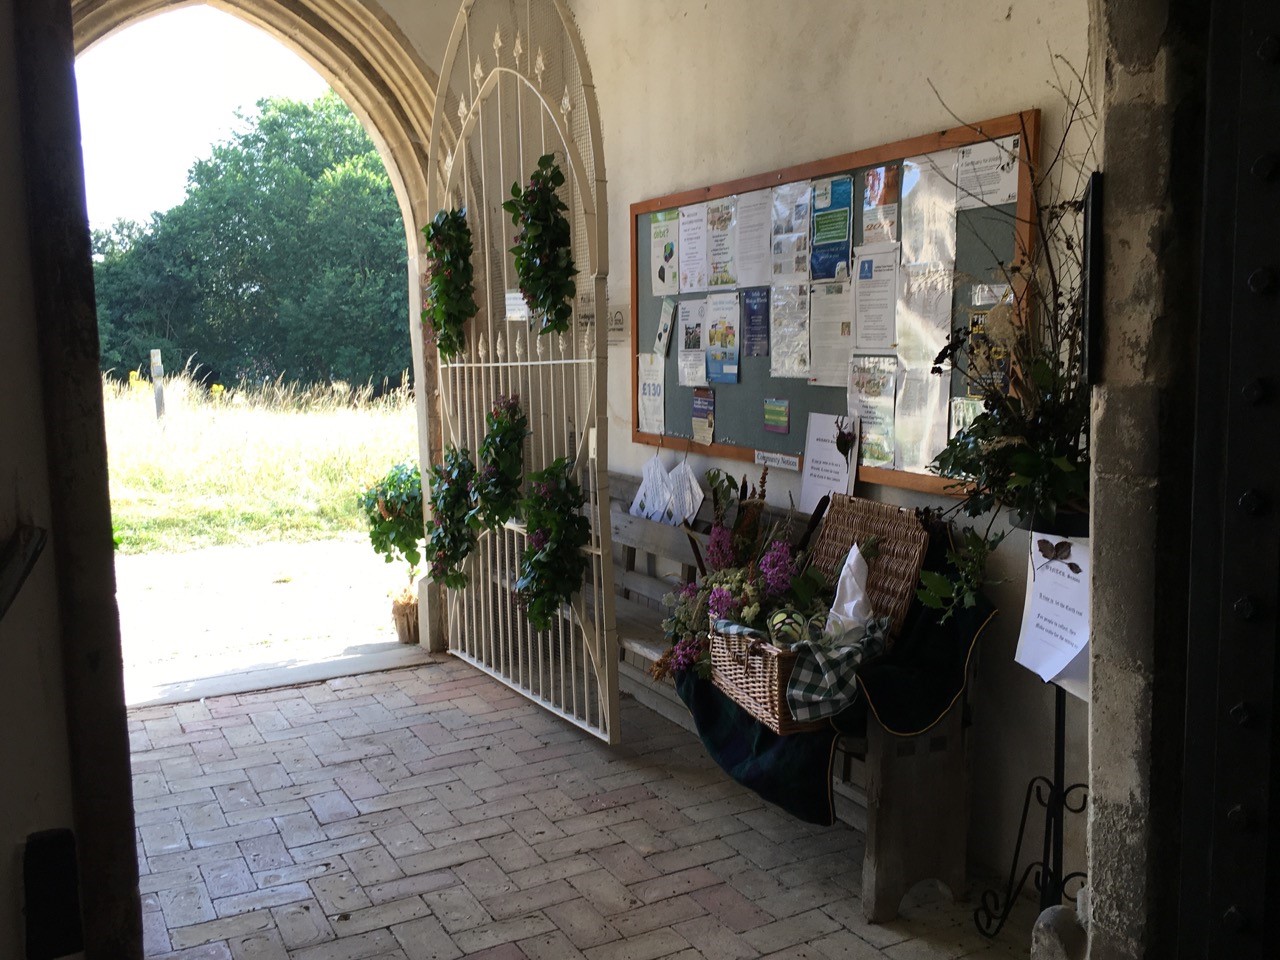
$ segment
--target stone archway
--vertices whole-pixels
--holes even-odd
[[[427,223],[427,170],[428,148],[438,82],[434,71],[428,67],[393,20],[375,4],[357,0],[301,0],[287,4],[277,0],[215,0],[206,4],[263,30],[309,63],[350,106],[379,150],[401,209],[406,233],[409,293],[408,329],[411,337],[418,424],[428,424],[428,405],[434,395],[434,365],[425,362],[419,318],[421,308],[420,225]],[[73,43],[77,56],[108,36],[150,16],[191,4],[189,0],[72,0]],[[431,462],[431,438],[420,428],[419,453],[422,463]]]

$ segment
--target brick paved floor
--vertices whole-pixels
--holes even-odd
[[[461,662],[448,659],[425,667],[130,712],[135,796],[147,955],[180,960],[448,960],[460,957],[615,960],[661,958],[988,958],[1026,955],[1025,938],[1010,929],[994,949],[971,929],[969,910],[929,896],[913,896],[901,920],[880,927],[864,924],[858,899],[862,837],[849,827],[812,828],[785,817],[726,779],[688,733],[627,699],[623,712],[624,745],[605,746]]]

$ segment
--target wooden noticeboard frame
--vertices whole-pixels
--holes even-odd
[[[1032,172],[1039,156],[1041,116],[1038,108],[810,162],[709,186],[678,192],[632,204],[630,208],[631,325],[632,369],[631,400],[632,442],[754,463],[755,448],[722,443],[698,444],[689,439],[640,432],[639,428],[639,311],[640,281],[638,267],[637,218],[643,215],[791,182],[826,177],[947,149],[955,148],[1021,134],[1014,242],[1024,261],[1032,246],[1034,206]],[[860,481],[936,495],[954,495],[955,481],[927,474],[884,468],[860,466],[857,473]]]

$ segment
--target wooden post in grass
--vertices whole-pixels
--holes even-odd
[[[150,372],[154,391],[156,414],[158,420],[163,418],[165,411],[163,381],[164,371],[162,360],[161,350],[154,348],[151,352],[151,361]]]

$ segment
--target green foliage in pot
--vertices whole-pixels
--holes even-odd
[[[428,529],[428,545],[429,575],[433,581],[452,589],[464,589],[469,582],[462,566],[475,544],[476,535],[471,522],[472,497],[471,489],[476,469],[468,451],[450,445],[445,452],[442,463],[432,468],[430,503],[433,516]]]
[[[516,587],[531,625],[538,630],[548,630],[563,604],[579,590],[590,564],[589,557],[582,551],[590,542],[591,530],[589,520],[580,512],[587,499],[573,475],[573,462],[564,458],[559,458],[544,470],[530,474],[529,492],[520,506],[528,533]]]
[[[529,433],[527,416],[522,409],[518,395],[498,397],[486,418],[486,433],[480,448],[480,464],[473,483],[473,508],[471,516],[474,524],[489,530],[498,528],[515,515],[519,507],[523,469],[523,444]]]
[[[511,198],[503,203],[503,208],[520,229],[511,248],[522,294],[540,334],[566,332],[570,326],[576,289],[574,278],[577,272],[572,258],[570,225],[563,213],[568,209],[555,191],[565,183],[565,176],[550,153],[540,157],[526,187],[522,190],[518,182],[512,184]]]
[[[409,581],[413,582],[422,559],[421,545],[424,538],[423,494],[420,470],[417,464],[402,463],[392,467],[386,475],[359,496],[359,505],[368,523],[370,539],[373,549],[389,563],[400,561],[407,563]]]
[[[465,323],[478,312],[473,291],[472,238],[465,210],[440,210],[431,223],[424,227],[426,266],[426,304],[422,313],[422,320],[444,358],[450,359],[462,352],[465,346]]]

